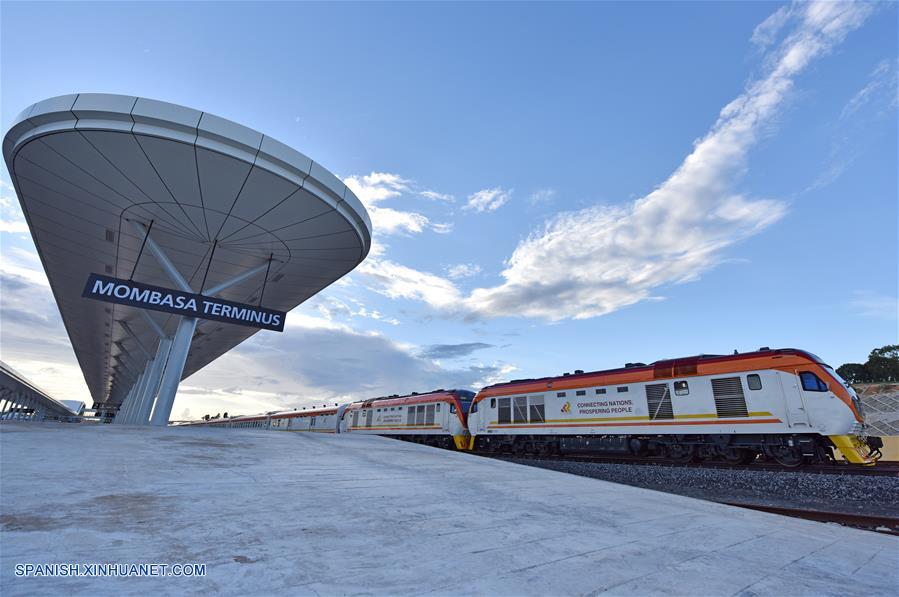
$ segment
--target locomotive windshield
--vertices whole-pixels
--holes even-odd
[[[456,390],[456,396],[460,403],[462,412],[467,415],[470,409],[470,406],[475,395],[472,391]]]

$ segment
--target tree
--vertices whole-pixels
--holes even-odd
[[[867,383],[871,381],[871,375],[864,364],[854,363],[847,363],[837,368],[836,372],[845,380],[850,384],[861,383]]]
[[[895,345],[888,345],[872,350],[865,364],[849,363],[840,366],[836,371],[842,378],[851,383],[891,382],[899,381],[899,344]]]
[[[888,345],[886,346],[872,350],[865,366],[869,372],[873,381],[899,381],[899,345]]]

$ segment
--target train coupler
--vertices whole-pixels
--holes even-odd
[[[876,461],[880,460],[883,455],[880,449],[884,447],[884,443],[882,438],[877,436],[870,436],[863,439],[869,450],[868,457]]]

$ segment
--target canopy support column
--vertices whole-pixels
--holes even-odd
[[[154,358],[149,364],[147,382],[140,396],[136,412],[136,424],[143,425],[147,425],[154,405],[159,388],[161,379],[167,362],[172,344],[171,340],[167,338],[161,338]]]
[[[181,379],[197,323],[197,319],[193,317],[181,317],[175,334],[172,341],[168,359],[162,378],[152,417],[151,424],[155,426],[167,426],[179,383]]]
[[[134,393],[124,422],[127,424],[137,424],[137,414],[141,397],[146,387],[149,377],[149,370],[152,365],[152,361],[148,362],[134,387]]]
[[[131,406],[131,402],[140,378],[138,375],[138,379],[133,383],[121,404],[119,411],[114,421],[117,424],[125,424],[129,410]]]

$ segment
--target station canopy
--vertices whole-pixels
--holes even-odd
[[[147,364],[152,348],[158,336],[154,323],[172,337],[180,317],[85,299],[81,293],[90,274],[99,274],[161,287],[174,287],[159,261],[142,249],[146,234],[164,252],[196,294],[266,264],[266,274],[257,273],[219,293],[219,298],[287,312],[352,270],[367,256],[371,241],[371,222],[361,202],[340,180],[312,159],[265,135],[225,119],[200,111],[146,98],[105,94],[75,94],[46,99],[25,109],[4,137],[3,155],[73,347],[95,404],[120,404],[137,373]],[[181,378],[191,375],[256,332],[255,328],[199,319]]]

